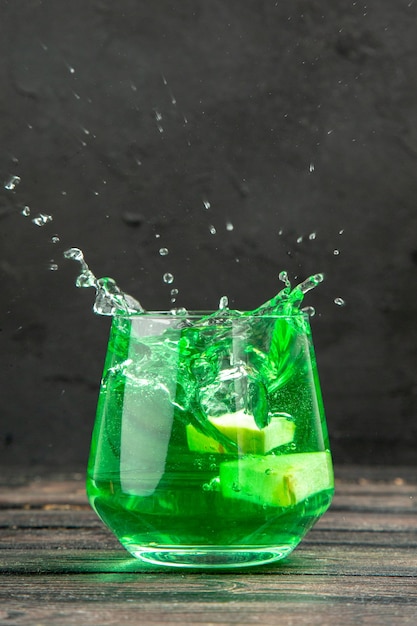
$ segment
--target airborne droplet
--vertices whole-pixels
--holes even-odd
[[[339,306],[344,306],[346,304],[345,300],[339,297],[337,297],[334,299],[334,303]]]
[[[168,255],[169,251],[166,247],[161,247],[159,250],[159,254],[162,256],[164,256]]]
[[[16,175],[12,175],[4,184],[4,188],[7,190],[14,190],[16,186],[20,183],[21,179],[20,177]]]
[[[164,283],[169,284],[173,283],[174,279],[174,278],[173,274],[169,273],[165,273],[163,276],[163,279]]]
[[[53,221],[53,216],[41,213],[38,216],[32,219],[32,223],[33,223],[37,226],[41,227],[52,221]]]

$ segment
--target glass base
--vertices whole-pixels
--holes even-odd
[[[220,568],[236,568],[266,564],[286,558],[296,546],[290,545],[267,547],[253,547],[249,546],[238,548],[231,548],[227,546],[219,546],[213,547],[201,546],[153,548],[129,545],[125,546],[132,555],[144,562],[172,567],[211,569]]]

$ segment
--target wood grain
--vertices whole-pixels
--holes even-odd
[[[413,625],[417,624],[417,486],[416,473],[408,468],[384,468],[379,475],[374,468],[368,473],[362,468],[351,468],[337,481],[337,492],[332,507],[312,530],[291,557],[279,563],[255,568],[208,573],[164,568],[144,564],[130,557],[89,508],[85,495],[82,475],[25,477],[16,472],[12,486],[8,487],[3,477],[0,488],[0,626],[53,626],[129,624],[187,624],[224,626],[235,624],[253,624],[294,626]]]

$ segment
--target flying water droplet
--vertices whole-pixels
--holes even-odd
[[[279,280],[284,283],[287,288],[289,288],[291,287],[291,283],[288,276],[288,272],[284,270],[279,273]]]
[[[340,254],[340,250],[339,249],[335,249],[333,252],[334,255],[336,256]]]
[[[316,232],[313,232],[309,234],[309,240],[315,240],[316,238]]]
[[[27,206],[24,206],[21,212],[23,216],[27,217],[29,216],[31,211],[30,212],[30,207],[26,205]]]
[[[207,200],[203,200],[203,204],[205,209],[210,209],[211,205],[211,203]]]
[[[322,282],[323,282],[324,278],[324,273],[318,273],[314,275],[313,275],[301,283],[299,286],[304,295],[305,294],[312,289]]]
[[[212,235],[215,235],[217,233],[216,228],[212,225],[210,225],[209,230]]]
[[[342,235],[344,233],[344,229],[340,229],[342,230],[339,230],[339,235]]]
[[[299,236],[296,241],[298,244],[302,243],[303,241],[303,237],[301,236]]]
[[[57,264],[52,260],[51,259],[49,266],[49,270],[53,271],[57,271],[58,269],[58,264]]]
[[[222,296],[220,299],[219,306],[219,310],[226,310],[228,307],[228,297],[226,296]]]
[[[309,168],[309,172],[311,173],[315,170],[315,166],[314,163],[310,163]]]
[[[309,317],[313,317],[314,316],[316,312],[314,307],[312,306],[307,306],[303,308],[302,307],[302,312],[306,313]]]
[[[59,236],[55,235],[51,237],[51,242],[54,244],[59,243],[60,239]]]
[[[163,279],[164,283],[168,284],[172,284],[174,280],[174,278],[173,274],[169,273],[165,273],[163,276]]]
[[[7,190],[14,190],[19,183],[20,183],[21,179],[18,175],[13,175],[9,177],[9,178],[4,184],[4,188]]]
[[[226,230],[229,231],[233,231],[234,229],[234,225],[229,221],[227,222],[226,223]]]
[[[42,227],[53,220],[53,218],[51,215],[40,213],[38,216],[32,219],[32,223],[33,223],[37,226]]]
[[[278,235],[281,236],[283,233],[283,229],[281,229],[278,231]]]
[[[168,248],[164,247],[162,247],[159,249],[159,253],[161,256],[165,256],[168,255],[169,251]]]
[[[344,306],[346,304],[345,300],[339,297],[337,297],[334,299],[334,303],[339,306]]]

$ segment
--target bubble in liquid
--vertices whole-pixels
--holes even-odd
[[[344,306],[346,304],[345,300],[339,297],[337,297],[334,299],[334,303],[339,306]]]
[[[169,251],[166,247],[161,247],[159,250],[159,254],[162,256],[164,256],[168,255]]]
[[[51,242],[54,244],[59,243],[60,239],[59,236],[55,235],[51,237]]]
[[[226,230],[229,231],[233,231],[234,229],[234,228],[233,224],[229,221],[227,222],[226,223]]]
[[[216,228],[212,225],[210,225],[209,230],[212,235],[215,235],[217,233]]]
[[[9,177],[9,178],[4,184],[4,188],[7,190],[14,190],[16,186],[20,183],[21,179],[18,175],[13,175]]]
[[[21,212],[25,217],[27,217],[29,216],[31,211],[30,212],[30,207],[26,205],[27,206],[24,206]]]
[[[52,221],[53,221],[53,216],[41,213],[38,216],[32,219],[32,223],[33,223],[37,226],[41,227]]]
[[[174,279],[174,278],[173,274],[169,273],[165,273],[163,276],[163,279],[164,283],[169,284],[173,283]]]

